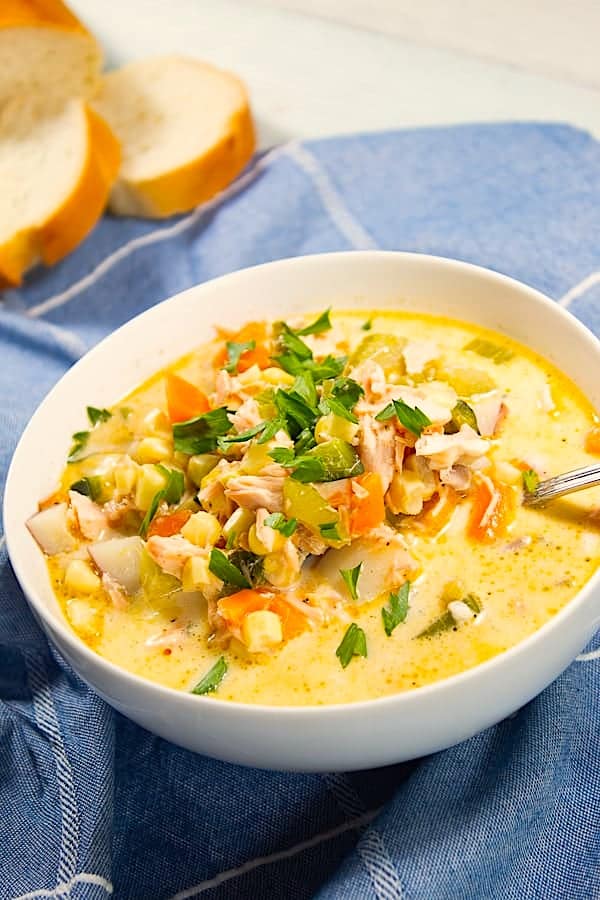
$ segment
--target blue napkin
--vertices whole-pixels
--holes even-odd
[[[140,729],[99,700],[48,646],[26,606],[2,547],[0,551],[0,897],[147,900],[196,898],[364,898],[416,900],[529,900],[589,900],[600,897],[600,654],[599,638],[553,685],[514,716],[457,747],[414,763],[359,774],[291,775],[244,769],[190,754]],[[513,275],[559,299],[592,328],[600,331],[600,145],[584,133],[561,125],[505,124],[397,132],[288,145],[265,154],[224,196],[190,215],[161,224],[105,217],[87,242],[56,268],[33,272],[23,289],[8,292],[0,309],[0,475],[2,479],[19,434],[47,390],[83,352],[116,326],[170,294],[233,269],[290,255],[357,248],[403,249],[457,257]]]

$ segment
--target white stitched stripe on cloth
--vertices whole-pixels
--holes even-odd
[[[576,657],[576,661],[581,662],[587,662],[595,660],[600,658],[600,648],[586,653],[581,654]]]
[[[573,301],[581,296],[585,293],[592,287],[600,283],[600,271],[595,271],[589,275],[570,289],[557,301],[560,306],[567,308]]]
[[[354,249],[378,249],[378,245],[357,219],[351,213],[346,204],[317,160],[305,147],[299,144],[291,144],[287,146],[286,155],[294,160],[311,179],[321,199],[324,208],[340,232],[350,243]]]
[[[76,875],[79,839],[79,817],[71,765],[67,756],[51,692],[49,686],[46,665],[42,656],[24,649],[23,656],[26,664],[28,680],[32,695],[35,719],[40,729],[47,737],[55,759],[61,818],[61,843],[57,871],[57,882],[68,884]]]
[[[222,872],[210,879],[177,893],[171,900],[188,900],[216,887],[227,881],[245,874],[259,867],[292,857],[349,831],[361,828],[370,823],[380,810],[373,810],[333,828],[328,831],[320,833],[289,848],[266,856],[258,857],[245,863],[238,867]]]
[[[68,896],[72,887],[79,883],[100,887],[110,896],[113,892],[113,885],[103,877],[92,873],[80,873],[75,875],[67,882],[63,882],[59,884],[53,889],[42,889],[33,891],[14,898],[14,900],[35,900],[35,898],[45,898],[45,900],[49,900],[49,898],[60,898]]]
[[[157,229],[128,241],[104,259],[88,274],[61,292],[30,308],[25,314],[29,317],[36,318],[69,302],[84,290],[92,286],[117,264],[142,247],[161,242],[184,233],[208,212],[240,192],[250,183],[277,157],[286,152],[288,145],[281,145],[262,156],[253,167],[212,200],[198,207],[190,214],[167,227]]]

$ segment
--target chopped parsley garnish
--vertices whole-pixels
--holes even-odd
[[[92,426],[95,426],[98,422],[102,423],[107,421],[111,418],[112,414],[108,409],[102,408],[96,408],[92,406],[87,406],[87,412],[88,418]]]
[[[358,583],[363,564],[362,562],[352,569],[340,569],[340,574],[346,585],[353,601],[357,602],[359,598]]]
[[[358,656],[367,657],[367,648],[365,632],[355,623],[351,623],[345,633],[343,638],[336,651],[336,655],[340,662],[343,668],[346,668],[354,656]]]
[[[325,393],[319,404],[319,410],[324,415],[332,413],[342,418],[357,424],[359,419],[354,415],[353,410],[360,397],[364,394],[364,390],[360,384],[354,380],[348,377],[337,377],[333,383],[328,393]]]
[[[68,462],[76,461],[80,453],[85,447],[90,435],[90,431],[80,431],[73,434],[72,437],[73,443],[69,452],[68,458]]]
[[[326,379],[335,378],[340,375],[346,366],[347,360],[347,356],[334,357],[329,355],[320,362],[310,360],[306,362],[306,368],[311,374],[316,385]]]
[[[361,326],[361,330],[366,331],[370,331],[372,328],[372,320],[369,319],[364,322]]]
[[[425,413],[417,407],[411,407],[401,400],[394,400],[389,404],[375,416],[376,420],[381,421],[385,421],[396,416],[402,425],[409,431],[418,437],[420,437],[424,428],[432,424],[431,421]]]
[[[296,459],[294,449],[285,447],[277,447],[270,451],[268,455],[278,464],[286,467],[290,467],[294,465]]]
[[[465,345],[463,349],[476,353],[481,356],[490,359],[496,364],[504,363],[513,358],[514,353],[509,349],[482,338],[476,338]]]
[[[222,655],[191,691],[192,694],[201,695],[207,694],[215,691],[222,681],[226,674],[228,669],[227,662]]]
[[[269,421],[265,426],[262,435],[258,440],[258,444],[263,444],[269,442],[281,429],[286,430],[286,421],[285,417],[278,415]]]
[[[330,317],[331,307],[324,312],[311,324],[301,329],[293,330],[296,335],[304,336],[322,333],[332,328]]]
[[[435,620],[425,629],[416,636],[418,639],[434,637],[441,633],[456,627],[457,623],[449,608],[448,610]],[[480,601],[474,594],[468,594],[460,600],[470,608],[475,616],[481,612],[482,608]]]
[[[220,550],[213,548],[210,555],[209,562],[209,570],[226,584],[233,585],[240,588],[249,588],[252,586],[250,581],[236,565]]]
[[[408,598],[409,600],[410,582],[406,581],[396,593],[392,592],[389,594],[388,607],[383,607],[381,611],[382,615],[383,625],[385,633],[389,637],[397,626],[405,621],[409,607]]]
[[[295,518],[288,519],[281,513],[272,513],[264,519],[265,524],[277,531],[287,538],[291,537],[297,527],[297,519]]]
[[[82,478],[71,484],[69,490],[74,491],[88,497],[95,502],[101,495],[102,491],[102,479],[98,476],[88,476]]]
[[[533,469],[529,469],[522,472],[522,479],[524,488],[527,493],[534,493],[537,488],[539,484],[539,477],[537,473]]]
[[[275,331],[277,335],[277,342],[284,356],[290,355],[301,361],[312,359],[313,355],[311,350],[286,323],[280,322],[275,325]]]
[[[228,361],[224,368],[228,373],[236,373],[240,358],[244,353],[250,350],[254,350],[256,346],[255,340],[250,340],[252,341],[239,343],[231,341],[226,342],[227,357]]]
[[[264,575],[264,558],[247,550],[241,549],[236,549],[229,555],[229,562],[236,567],[248,581],[253,588],[263,584],[265,580]]]
[[[318,527],[322,538],[327,541],[334,542],[341,542],[343,539],[339,532],[339,523],[337,520],[332,522],[323,524]]]
[[[266,423],[263,422],[244,432],[224,436],[217,438],[217,447],[226,453],[231,444],[240,443],[244,443],[261,433],[266,428]]]
[[[285,421],[287,431],[292,437],[296,437],[305,429],[313,429],[318,417],[318,412],[316,405],[312,405],[307,398],[305,389],[310,376],[302,375],[297,377],[296,381],[289,391],[279,389],[275,395],[275,404],[280,417]]]
[[[155,516],[161,502],[165,501],[169,506],[179,502],[184,490],[184,475],[180,470],[174,469],[170,469],[161,464],[156,464],[156,468],[165,476],[167,480],[165,486],[154,495],[148,509],[140,526],[139,533],[142,538],[146,538],[149,526]]]
[[[310,429],[306,428],[300,433],[296,439],[294,447],[294,452],[296,456],[300,456],[316,446],[316,442],[313,433]]]
[[[181,423],[173,424],[174,450],[190,456],[210,452],[218,447],[218,438],[227,434],[232,427],[225,407],[220,407]]]
[[[327,482],[362,474],[364,468],[354,448],[346,442],[337,437],[316,446],[302,455],[296,455],[294,450],[290,448],[277,447],[269,452],[269,456],[276,462],[292,470],[292,478],[303,483],[318,482]]]

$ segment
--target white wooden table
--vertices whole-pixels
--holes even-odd
[[[180,52],[199,56],[236,71],[248,84],[264,147],[285,139],[312,137],[348,132],[433,124],[518,119],[563,121],[587,129],[600,138],[600,56],[597,43],[600,32],[600,2],[594,0],[457,0],[235,0],[72,0],[71,4],[103,41],[110,64],[156,53]]]

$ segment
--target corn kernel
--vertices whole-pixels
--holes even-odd
[[[262,371],[262,379],[268,383],[275,386],[280,385],[290,385],[294,383],[294,378],[292,375],[277,367],[268,367]]]
[[[67,566],[64,578],[64,586],[71,592],[78,594],[88,594],[96,592],[101,586],[100,578],[95,574],[89,564],[83,560],[79,560],[75,559],[70,561]]]
[[[127,458],[127,460],[117,465],[114,470],[114,476],[116,491],[119,496],[126,496],[132,492],[136,484],[138,473],[138,465],[131,459]]]
[[[220,579],[211,572],[208,566],[208,558],[201,556],[193,556],[188,559],[183,567],[182,576],[182,587],[184,591],[201,591],[207,600],[212,599],[217,596],[222,587],[223,583]]]
[[[171,426],[169,420],[163,411],[158,408],[150,410],[143,419],[143,430],[145,434],[157,437],[168,437],[171,433]]]
[[[404,471],[400,474],[395,474],[390,485],[388,493],[388,504],[393,512],[397,514],[401,513],[409,515],[417,515],[423,510],[423,483],[416,473],[409,471]]]
[[[172,447],[166,440],[156,437],[145,437],[138,444],[133,455],[136,461],[141,464],[152,463],[158,463],[169,459],[172,455]]]
[[[198,546],[203,547],[214,545],[221,535],[221,527],[217,518],[208,512],[200,511],[191,516],[181,530],[181,534],[185,539]]]
[[[265,556],[269,553],[269,549],[258,537],[256,531],[256,525],[253,523],[248,532],[248,546],[250,551],[255,554],[261,556]]]
[[[358,431],[359,425],[331,413],[319,419],[315,428],[315,439],[317,443],[322,443],[330,440],[334,438],[338,438],[347,442],[351,443]]]
[[[258,610],[248,614],[244,619],[242,626],[242,638],[249,652],[254,653],[267,652],[282,643],[283,637],[281,618],[275,613],[268,610]]]
[[[284,588],[289,587],[296,582],[299,572],[299,560],[297,556],[297,551],[293,547],[293,552],[277,551],[266,555],[263,562],[265,578],[276,587]]]
[[[148,510],[156,493],[164,488],[166,484],[166,477],[153,465],[148,464],[142,465],[138,473],[136,486],[135,503],[138,508],[144,512]]]

